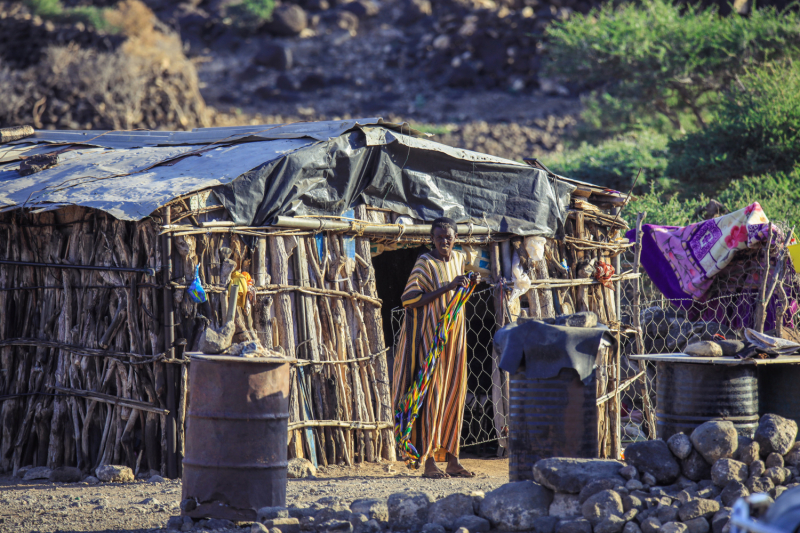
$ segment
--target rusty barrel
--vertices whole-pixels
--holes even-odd
[[[677,433],[682,432],[688,435],[701,424],[712,419],[723,419],[733,422],[739,435],[752,437],[757,427],[759,418],[759,399],[756,366],[751,364],[729,365],[725,364],[682,363],[661,361],[657,365],[657,378],[656,382],[657,400],[656,406],[657,436],[665,440]]]
[[[785,418],[792,419],[800,425],[800,364],[778,364],[759,365],[759,392],[760,414],[776,414]]]
[[[528,379],[522,371],[510,376],[509,415],[509,480],[514,481],[533,479],[533,465],[540,459],[551,457],[566,457],[593,458],[598,456],[597,431],[596,385],[595,373],[584,385],[575,369],[563,368],[556,377],[541,379]]]
[[[293,360],[277,358],[248,358],[194,354],[191,358],[189,381],[189,408],[187,413],[182,498],[196,500],[197,506],[184,514],[195,518],[208,517],[245,521],[255,520],[257,509],[267,506],[285,507],[286,500],[290,365]]]

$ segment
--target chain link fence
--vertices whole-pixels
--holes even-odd
[[[507,417],[502,408],[496,409],[492,393],[492,365],[493,339],[496,325],[492,287],[474,292],[465,305],[467,356],[467,378],[468,382],[464,418],[461,435],[461,447],[474,446],[473,451],[480,455],[489,455],[495,448],[490,445],[496,441],[508,425]],[[392,309],[393,346],[396,348],[406,311],[401,307]],[[502,396],[507,406],[508,401],[505,388],[502,388]],[[496,421],[495,413],[499,413]]]
[[[644,354],[681,353],[688,345],[701,340],[744,340],[745,328],[755,329],[760,287],[767,268],[767,247],[740,251],[729,265],[715,276],[704,301],[665,298],[643,271],[640,281],[640,305],[634,305],[634,280],[622,282],[622,322],[633,326],[635,313],[639,313]],[[621,394],[621,435],[623,443],[636,442],[657,436],[654,415],[648,416],[647,402],[654,413],[657,406],[657,366],[653,363],[630,360],[627,356],[638,352],[634,336],[630,334],[623,343],[622,380],[645,373]],[[782,258],[785,263],[773,296],[765,305],[765,334],[784,337],[800,342],[794,331],[798,324],[800,281],[787,254]],[[774,238],[769,250],[769,266],[770,278],[775,277],[783,245],[783,237],[792,229],[778,223],[779,235]],[[634,264],[634,252],[632,247],[622,256],[622,271],[632,270]]]

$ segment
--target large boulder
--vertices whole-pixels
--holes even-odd
[[[764,476],[758,477],[753,476],[748,479],[746,483],[748,490],[752,493],[763,493],[768,492],[774,488],[774,484],[770,478]]]
[[[783,456],[777,453],[773,452],[768,455],[765,462],[767,469],[774,467],[784,467],[785,465]]]
[[[686,524],[679,522],[670,522],[664,524],[660,529],[660,533],[687,533],[688,527]]]
[[[789,451],[784,458],[785,464],[792,467],[796,467],[800,466],[800,443],[795,443]]]
[[[681,460],[681,468],[684,476],[693,481],[699,481],[710,477],[711,466],[697,450],[692,450],[691,454],[685,459]]]
[[[369,519],[373,519],[383,523],[388,522],[388,508],[387,501],[383,499],[360,499],[354,501],[350,506],[350,510],[355,514],[363,514]]]
[[[615,460],[562,458],[549,458],[538,461],[533,468],[534,477],[537,482],[553,491],[578,494],[584,486],[594,480],[615,477],[624,464]]]
[[[404,528],[411,530],[418,530],[424,526],[427,522],[429,509],[434,500],[433,496],[424,492],[414,492],[408,491],[390,495],[387,502],[389,521],[396,524],[402,524]]]
[[[291,48],[280,44],[270,42],[264,42],[261,46],[259,50],[253,58],[253,63],[272,69],[281,70],[288,70],[292,68],[293,60]]]
[[[759,443],[761,456],[765,457],[774,452],[778,453],[785,456],[793,446],[797,435],[798,429],[797,423],[793,420],[789,419],[773,414],[765,414],[761,418],[753,440]]]
[[[295,478],[297,479],[316,476],[316,468],[309,460],[302,458],[294,458],[288,461],[287,474],[287,478]]]
[[[97,478],[105,482],[130,482],[134,481],[134,474],[130,467],[119,465],[102,465],[95,470]]]
[[[473,503],[473,498],[465,494],[455,493],[448,496],[433,503],[430,507],[428,513],[428,523],[437,523],[449,530],[454,530],[458,528],[455,525],[457,520],[466,515],[470,515],[474,514]]]
[[[721,509],[712,517],[711,523],[712,533],[722,533],[724,528],[728,523],[730,519],[731,514],[731,510],[727,509]]]
[[[67,466],[61,466],[63,467],[58,467],[52,470],[49,477],[50,481],[54,482],[73,483],[81,481],[83,474],[79,468]]]
[[[305,12],[298,4],[282,4],[274,9],[271,19],[265,26],[265,29],[274,35],[283,36],[295,36],[301,33],[308,26],[308,20]]]
[[[605,479],[599,479],[591,482],[584,486],[578,495],[580,504],[582,504],[590,497],[604,490],[616,490],[624,487],[623,480],[619,478],[607,478]]]
[[[738,436],[738,447],[734,454],[734,459],[749,465],[754,461],[758,460],[760,455],[760,448],[759,444],[749,437],[742,436]]]
[[[707,519],[702,517],[689,520],[684,524],[687,526],[687,533],[709,533],[710,529],[710,525]]]
[[[22,477],[24,481],[37,480],[49,480],[52,470],[46,467],[40,466],[38,467],[34,467],[27,469]]]
[[[727,486],[732,481],[744,482],[748,477],[748,466],[744,463],[727,458],[721,458],[713,466],[711,470],[711,479],[715,485],[722,488]]]
[[[745,497],[750,495],[750,492],[742,482],[738,481],[732,481],[721,491],[720,498],[724,507],[732,507],[734,502],[740,498]]]
[[[649,473],[654,476],[659,484],[671,484],[679,477],[681,470],[679,463],[672,454],[667,444],[661,439],[635,443],[630,445],[625,451],[625,457],[628,462],[636,467],[638,471]]]
[[[549,507],[553,500],[553,493],[549,489],[528,480],[506,484],[486,494],[480,505],[480,516],[490,521],[493,528],[509,531],[523,531],[533,529],[538,518],[547,516]]]
[[[667,444],[671,452],[679,459],[685,459],[692,453],[692,444],[690,438],[682,432],[673,435],[667,440]]]
[[[698,498],[689,500],[689,501],[681,506],[679,513],[680,520],[685,522],[686,521],[700,517],[703,517],[708,519],[712,518],[715,513],[720,510],[720,503],[714,500]]]
[[[689,355],[701,357],[723,357],[723,351],[718,343],[711,341],[697,341],[685,347],[683,351]]]
[[[732,422],[728,421],[715,421],[706,422],[697,427],[692,433],[690,438],[694,447],[711,466],[721,458],[727,458],[732,457],[738,446],[738,435]]]
[[[588,520],[595,527],[604,520],[611,516],[621,517],[624,513],[622,500],[619,494],[612,490],[604,490],[592,496],[583,503],[582,508],[583,517]]]

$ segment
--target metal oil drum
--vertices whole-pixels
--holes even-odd
[[[185,452],[182,481],[182,500],[195,499],[196,507],[182,514],[196,518],[209,517],[243,521],[255,521],[257,509],[267,506],[285,507],[286,500],[290,365],[293,360],[277,358],[249,358],[192,354],[190,363],[189,388],[190,399],[186,422]]]
[[[771,413],[793,420],[800,425],[800,364],[787,364],[776,363],[759,365],[759,398],[761,415]]]
[[[689,436],[696,427],[709,420],[717,419],[732,421],[739,435],[752,437],[757,427],[759,418],[759,396],[756,366],[752,364],[712,364],[659,361],[657,365],[656,402],[657,437],[665,440],[680,431]]]
[[[510,376],[509,412],[509,480],[514,481],[533,479],[533,466],[538,460],[550,457],[594,458],[598,456],[596,390],[596,380],[594,372],[585,385],[579,378],[578,372],[570,368],[563,368],[556,377],[541,379],[528,379],[522,371]]]

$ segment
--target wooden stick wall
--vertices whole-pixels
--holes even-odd
[[[156,280],[144,273],[109,270],[86,270],[2,264],[0,268],[0,373],[0,418],[3,430],[0,436],[0,470],[15,470],[28,464],[53,467],[74,464],[87,472],[104,463],[127,464],[140,471],[152,469],[165,473],[163,431],[166,400],[165,363],[153,363],[153,355],[164,353],[158,319],[161,311]],[[136,224],[122,222],[102,213],[69,206],[58,211],[26,216],[15,213],[0,218],[0,259],[11,261],[144,269],[157,267],[157,225],[151,220]],[[78,396],[88,390],[95,394]]]
[[[139,471],[155,470],[172,477],[178,476],[185,446],[183,432],[188,404],[188,372],[182,353],[196,347],[203,328],[219,326],[228,312],[224,288],[235,270],[247,271],[254,278],[257,298],[250,314],[237,307],[235,343],[258,339],[264,347],[307,361],[292,370],[289,454],[324,464],[395,459],[386,350],[367,237],[291,232],[258,235],[247,242],[242,236],[225,232],[173,237],[172,271],[165,288],[159,220],[153,218],[139,223],[123,222],[99,212],[76,207],[35,215],[8,214],[0,219],[0,260],[8,261],[142,269],[141,273],[0,264],[0,423],[0,470],[14,470],[29,464],[53,467],[72,464],[88,472],[102,464],[126,464]],[[184,292],[198,264],[210,298],[206,304],[194,304]],[[164,306],[169,300],[174,311],[174,347],[165,345]],[[172,216],[187,218],[181,205],[172,205]],[[170,435],[170,416],[175,420],[175,436]],[[358,216],[369,218],[363,207]],[[172,300],[161,298],[166,289]]]
[[[232,228],[200,228],[206,213],[193,214],[181,199],[169,205],[171,220],[186,225],[187,231],[160,235],[166,212],[139,222],[123,222],[96,210],[72,207],[36,214],[19,211],[0,215],[0,261],[95,266],[102,270],[0,264],[0,472],[28,465],[56,466],[73,465],[89,472],[101,464],[127,464],[139,472],[155,470],[169,477],[180,476],[185,445],[183,433],[189,402],[188,366],[183,352],[197,350],[204,328],[220,327],[228,314],[227,287],[234,271],[248,272],[254,280],[255,301],[249,314],[236,307],[234,343],[258,340],[263,347],[300,359],[291,374],[289,457],[306,457],[321,465],[395,459],[390,385],[380,308],[368,237],[271,228],[238,233]],[[608,222],[573,210],[565,228],[569,239],[548,241],[545,259],[529,265],[535,286],[521,300],[526,315],[540,318],[590,309],[611,327],[618,321],[612,291],[594,282],[586,264],[591,259],[609,262],[614,249]],[[490,244],[498,328],[524,311],[509,305],[501,281],[510,262],[513,242]],[[496,426],[502,430],[508,411],[508,382],[494,361],[492,369],[492,393]],[[198,264],[209,298],[205,304],[195,304],[185,292]],[[392,223],[390,212],[361,207],[355,209],[356,218],[378,224]],[[173,343],[169,342],[165,310],[174,309]],[[620,378],[614,361],[606,390],[613,390]],[[602,409],[610,420],[619,406],[609,400]],[[171,245],[171,267],[162,252]]]

